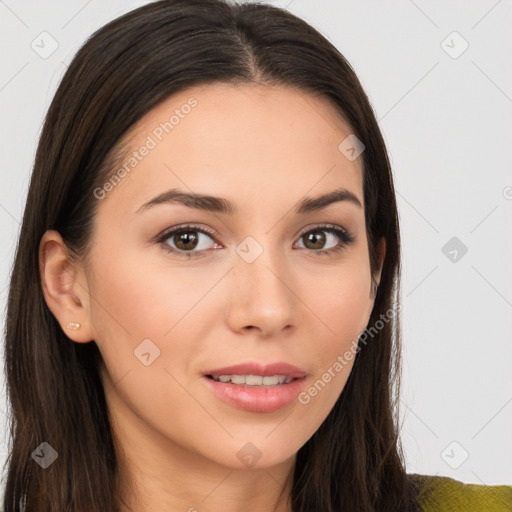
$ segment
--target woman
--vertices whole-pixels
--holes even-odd
[[[90,38],[74,58],[52,102],[39,143],[9,292],[6,333],[6,374],[12,413],[12,439],[3,510],[37,511],[253,510],[262,512],[361,511],[467,510],[484,498],[486,510],[509,510],[512,500],[512,486],[465,486],[455,480],[405,474],[396,421],[400,344],[400,237],[392,176],[384,142],[365,93],[346,59],[311,26],[282,9],[258,4],[233,5],[219,0],[164,0],[139,8],[109,23]]]

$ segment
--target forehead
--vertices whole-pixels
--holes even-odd
[[[296,200],[305,195],[314,196],[342,185],[357,195],[362,203],[362,158],[350,162],[338,147],[352,132],[350,127],[327,99],[290,87],[283,86],[237,85],[214,83],[189,88],[166,99],[142,118],[125,138],[127,150],[112,173],[123,168],[122,177],[108,192],[105,203],[124,203],[131,211],[154,195],[170,188],[222,196],[248,201],[265,196],[269,202],[286,202],[287,198]]]

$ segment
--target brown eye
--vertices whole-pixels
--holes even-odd
[[[324,233],[320,230],[316,231],[312,231],[304,235],[303,236],[304,244],[306,248],[315,250],[316,249],[322,249],[324,244],[326,243],[326,237]]]
[[[203,256],[207,249],[216,248],[211,246],[217,244],[212,235],[204,229],[193,226],[181,226],[170,230],[155,239],[167,252],[175,254],[179,256],[184,256],[188,258],[193,257],[198,257]]]
[[[320,256],[325,256],[332,255],[343,250],[355,241],[354,236],[344,229],[333,225],[321,225],[304,233],[299,237],[305,249],[309,249],[312,254]]]
[[[182,231],[175,233],[172,237],[175,244],[178,249],[183,250],[188,250],[193,249],[197,246],[198,242],[198,238],[197,234],[193,231]]]

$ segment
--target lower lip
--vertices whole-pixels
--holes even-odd
[[[297,379],[287,384],[267,387],[236,385],[237,384],[219,382],[205,376],[201,378],[217,397],[230,404],[241,409],[252,412],[274,412],[294,401],[304,386],[305,378]]]

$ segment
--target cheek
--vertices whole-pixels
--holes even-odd
[[[359,337],[367,327],[374,300],[370,298],[370,287],[371,281],[369,269],[364,265],[356,262],[345,267],[335,274],[316,280],[315,292],[309,295],[309,299],[315,317],[320,320],[318,324],[320,330],[314,337],[315,341],[312,355],[317,371],[313,378],[320,380],[310,395],[311,401],[318,395],[317,406],[328,412],[341,392],[351,371],[357,349]]]
[[[191,338],[175,335],[185,322],[189,328],[195,312],[195,305],[208,290],[210,281],[197,272],[180,268],[159,268],[134,257],[112,258],[108,253],[96,256],[97,265],[94,271],[94,286],[91,292],[91,317],[96,333],[96,341],[109,368],[121,374],[132,368],[142,365],[138,352],[146,347],[151,353],[151,357],[165,366],[165,359],[176,361],[176,357],[183,359],[196,348],[190,345]]]
[[[143,255],[120,251],[111,257],[109,250],[95,256],[96,263],[92,307],[92,320],[97,333],[96,342],[101,352],[111,381],[115,383],[123,379],[123,384],[129,389],[125,394],[126,402],[139,403],[144,408],[158,412],[158,404],[171,404],[175,407],[186,406],[187,397],[180,385],[187,385],[197,377],[190,373],[191,364],[205,351],[204,340],[208,339],[208,332],[218,319],[219,301],[218,290],[212,288],[226,272],[226,268],[218,268],[212,271],[211,267],[177,262],[169,263],[162,255],[155,259],[155,252],[147,258]]]
[[[93,293],[95,299],[91,305],[102,321],[116,330],[124,331],[134,340],[152,335],[161,337],[170,331],[177,322],[191,311],[202,295],[206,294],[211,286],[212,276],[200,268],[188,268],[182,264],[166,264],[163,256],[160,260],[142,255],[138,257],[134,254],[121,258],[114,258],[95,256],[98,263],[94,269],[95,283]]]
[[[373,305],[373,300],[370,296],[371,278],[368,265],[363,258],[359,261],[355,259],[327,272],[320,273],[304,277],[302,285],[303,295],[314,316],[321,320],[325,328],[323,337],[327,342],[327,346],[342,348],[347,341],[363,332],[366,327]]]
[[[111,259],[107,256],[95,258],[102,263],[94,269],[95,285],[91,293],[95,298],[91,304],[92,320],[98,335],[96,341],[104,360],[108,378],[104,381],[107,394],[114,384],[117,392],[111,395],[112,405],[120,410],[124,416],[136,421],[142,417],[147,424],[160,423],[159,428],[163,431],[170,427],[165,420],[172,411],[190,411],[196,404],[185,390],[193,380],[187,372],[191,362],[201,351],[201,341],[205,338],[194,332],[211,323],[207,316],[208,301],[200,301],[212,286],[212,276],[198,269],[172,268],[142,263],[137,258]],[[204,418],[200,417],[197,424],[204,422]]]

